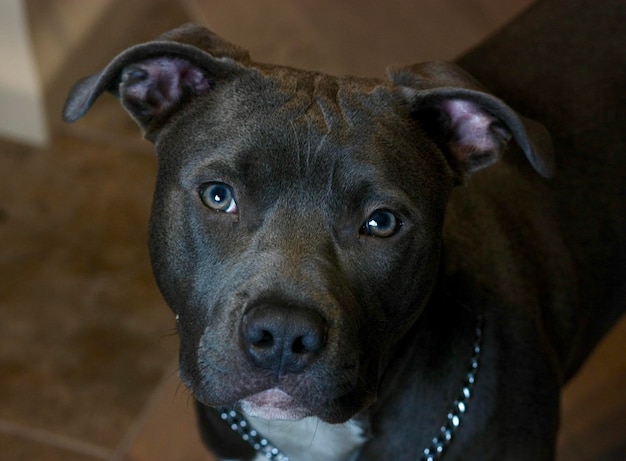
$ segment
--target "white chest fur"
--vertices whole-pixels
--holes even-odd
[[[328,424],[314,417],[305,418],[298,421],[269,421],[247,416],[249,424],[281,450],[284,454],[288,456],[290,461],[349,461],[355,459],[359,449],[367,439],[365,429],[358,424],[351,420],[343,424]],[[258,454],[254,461],[268,461],[265,457]]]

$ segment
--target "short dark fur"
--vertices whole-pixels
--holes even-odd
[[[250,459],[254,453],[219,420],[210,406],[227,405],[276,386],[290,396],[298,410],[332,423],[355,417],[369,422],[371,436],[357,460],[416,460],[438,429],[462,383],[479,314],[485,319],[481,375],[466,419],[446,454],[446,459],[497,460],[551,460],[559,421],[559,387],[576,372],[595,344],[623,312],[626,296],[625,118],[624,1],[563,0],[539,3],[494,37],[457,62],[490,89],[491,94],[455,64],[433,63],[390,71],[388,80],[341,78],[252,62],[247,53],[197,26],[188,25],[120,54],[101,73],[78,82],[70,94],[63,116],[69,121],[80,119],[103,91],[113,91],[156,146],[159,168],[151,220],[150,250],[157,283],[179,320],[181,377],[197,398],[204,439],[220,457]],[[307,342],[299,352],[270,352],[251,345],[262,328],[290,333],[302,328]],[[237,213],[211,211],[201,200],[201,189],[215,180],[233,187]],[[363,226],[376,210],[392,211],[401,224],[390,237],[372,237]]]

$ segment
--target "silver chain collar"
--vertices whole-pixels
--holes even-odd
[[[447,421],[441,427],[438,435],[433,438],[431,445],[424,449],[420,461],[434,461],[441,458],[452,440],[462,421],[463,417],[467,412],[469,401],[473,394],[473,389],[479,369],[483,330],[483,320],[481,315],[478,320],[478,324],[475,331],[475,337],[473,345],[473,351],[469,366],[462,389],[458,397],[454,402],[452,408],[447,415]],[[243,415],[232,409],[221,407],[218,410],[222,419],[229,424],[230,428],[239,434],[243,440],[247,442],[260,454],[269,460],[276,461],[289,461],[288,457],[283,453],[266,438],[253,429]]]
[[[260,454],[269,460],[280,461],[289,461],[289,458],[284,454],[267,439],[261,435],[254,429],[250,425],[243,415],[236,411],[228,408],[220,407],[218,410],[222,419],[228,423],[231,429],[239,434],[243,440],[247,442]]]
[[[454,402],[452,408],[447,415],[447,420],[445,424],[441,426],[439,434],[433,438],[430,446],[424,449],[422,456],[419,461],[434,461],[441,458],[452,440],[455,433],[460,426],[463,417],[467,411],[469,401],[473,394],[473,389],[479,369],[482,344],[483,326],[483,317],[479,316],[475,332],[472,355],[469,366],[462,389],[458,397]]]

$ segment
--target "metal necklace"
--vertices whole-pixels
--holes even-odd
[[[472,355],[468,369],[462,389],[459,395],[452,405],[452,409],[448,412],[446,422],[440,429],[439,434],[432,439],[431,445],[424,449],[420,461],[433,461],[441,458],[453,438],[461,423],[463,417],[467,411],[469,401],[473,394],[473,389],[479,369],[482,344],[483,326],[483,317],[479,316],[475,332]]]
[[[289,461],[289,458],[284,454],[267,439],[261,435],[254,429],[250,425],[243,415],[232,409],[221,407],[218,410],[222,419],[228,423],[231,429],[239,434],[243,440],[247,442],[260,454],[269,460],[278,461]]]
[[[479,369],[482,344],[483,320],[481,315],[478,320],[478,324],[476,328],[472,355],[462,389],[458,397],[454,402],[451,409],[448,413],[446,423],[442,425],[438,435],[433,438],[431,444],[424,449],[420,461],[434,461],[442,457],[458,429],[467,410],[469,401],[473,394],[473,389]],[[288,457],[283,453],[266,438],[253,429],[243,415],[235,410],[220,406],[218,410],[222,419],[229,424],[230,428],[239,434],[243,440],[247,442],[260,454],[269,460],[276,461],[289,461]]]

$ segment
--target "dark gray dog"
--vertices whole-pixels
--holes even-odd
[[[64,113],[67,122],[81,118],[104,90],[114,93],[156,147],[159,169],[151,221],[150,250],[157,282],[175,314],[181,341],[180,376],[199,402],[198,413],[206,443],[221,459],[362,460],[552,460],[559,417],[559,390],[623,311],[626,299],[624,93],[624,2],[571,0],[540,3],[491,40],[454,64],[432,63],[391,70],[387,80],[342,78],[253,62],[246,52],[200,27],[187,25],[121,53],[100,73],[80,81],[71,92]],[[462,67],[489,86],[491,95]]]

